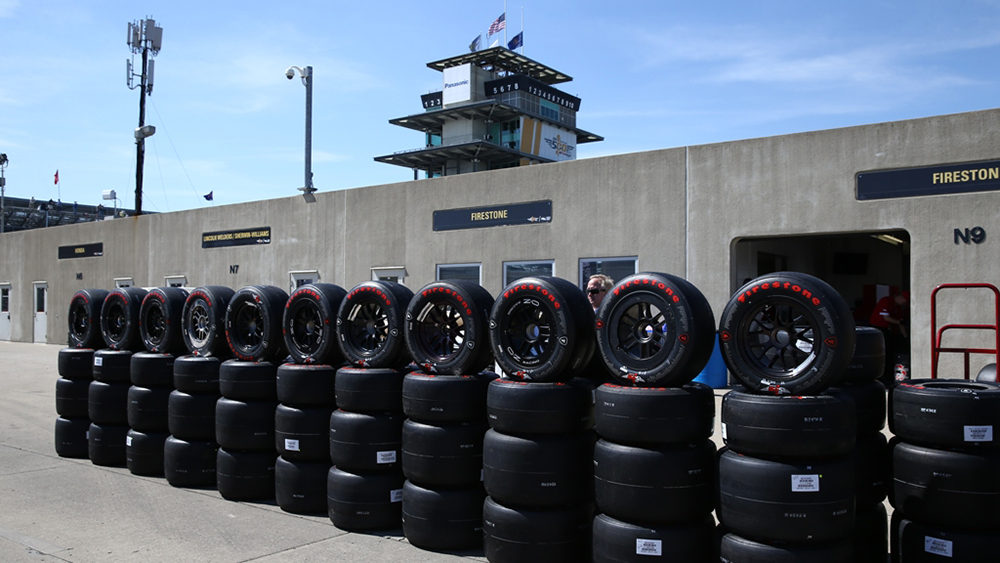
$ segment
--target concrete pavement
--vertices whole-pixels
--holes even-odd
[[[134,476],[124,467],[99,467],[87,460],[59,458],[54,450],[55,390],[59,345],[0,342],[0,515],[0,561],[12,563],[67,562],[91,563],[112,562],[310,562],[349,561],[354,562],[443,563],[486,561],[481,550],[461,553],[436,553],[410,546],[399,529],[376,534],[351,533],[335,528],[325,515],[305,516],[286,513],[273,503],[234,502],[223,499],[215,489],[185,489],[172,487],[163,478]]]

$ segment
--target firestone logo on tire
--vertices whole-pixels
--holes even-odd
[[[756,285],[743,292],[737,299],[740,303],[744,303],[747,298],[751,297],[759,291],[763,291],[781,289],[789,289],[794,292],[799,293],[807,299],[809,299],[814,306],[820,306],[822,301],[809,290],[791,282],[768,282],[760,285]]]
[[[356,295],[361,292],[372,292],[374,293],[385,302],[385,304],[391,306],[391,302],[386,293],[379,289],[372,287],[365,286],[354,290],[347,295],[347,298],[352,298]]]
[[[538,291],[551,302],[556,309],[560,309],[561,305],[554,295],[546,289],[540,286],[533,284],[521,284],[510,289],[504,292],[503,297],[508,298],[513,294],[525,290]]]
[[[613,293],[615,296],[619,295],[620,291],[634,285],[651,285],[667,294],[675,304],[680,301],[680,297],[674,293],[674,289],[666,285],[665,283],[647,278],[638,278],[636,279],[627,281],[614,288]]]

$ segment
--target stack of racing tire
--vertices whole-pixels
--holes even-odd
[[[719,494],[717,514],[720,521],[719,560],[726,561],[834,562],[854,560],[850,537],[855,525],[855,446],[858,420],[854,402],[836,394],[820,394],[843,377],[854,355],[856,331],[847,303],[824,281],[804,274],[781,272],[763,276],[745,284],[729,301],[722,315],[719,331],[721,353],[729,369],[745,388],[727,392],[722,404],[723,451],[718,460]]]
[[[94,464],[107,466],[126,465],[127,458],[126,445],[129,430],[128,421],[129,392],[131,385],[131,361],[134,353],[144,351],[140,329],[141,307],[148,290],[140,288],[129,287],[116,289],[108,294],[101,309],[100,326],[106,348],[94,352],[93,379],[88,392],[88,410],[91,423],[88,434],[88,450],[90,459]]]
[[[495,358],[506,379],[492,381],[487,392],[487,411],[490,427],[483,444],[483,475],[487,498],[483,506],[484,548],[487,559],[493,563],[505,563],[517,561],[576,562],[590,560],[590,527],[593,515],[593,454],[594,434],[592,428],[593,383],[578,377],[586,374],[595,346],[594,313],[581,289],[566,280],[550,277],[525,277],[507,286],[495,301],[490,316],[490,341]]]
[[[496,375],[488,371],[493,359],[488,340],[488,319],[494,298],[478,284],[465,281],[438,281],[421,288],[410,302],[406,312],[405,340],[409,354],[417,368],[404,377],[402,391],[404,421],[401,440],[402,469],[405,479],[402,495],[402,524],[404,535],[412,545],[428,550],[453,551],[481,547],[483,540],[483,504],[486,494],[482,483],[484,435],[487,431],[486,414],[487,388]]]
[[[173,373],[174,390],[169,395],[167,408],[169,437],[165,441],[163,449],[163,470],[168,483],[177,487],[209,487],[217,484],[217,449],[215,421],[216,405],[221,396],[219,383],[221,363],[232,355],[225,340],[223,326],[227,305],[234,292],[231,288],[220,286],[201,286],[190,292],[184,302],[181,314],[180,331],[189,354],[175,359]]]
[[[223,362],[219,369],[219,388],[221,396],[215,404],[215,440],[219,451],[213,451],[212,459],[217,479],[219,460],[224,460],[226,476],[231,480],[221,488],[230,491],[235,488],[250,496],[264,497],[263,491],[246,491],[247,487],[230,487],[243,478],[262,485],[262,475],[268,475],[271,466],[266,461],[278,458],[275,443],[275,413],[277,406],[277,371],[279,363],[285,356],[285,347],[282,335],[282,317],[289,295],[279,287],[265,285],[240,287],[229,299],[225,314],[225,338],[234,357]],[[267,484],[272,488],[277,481],[277,467],[275,463],[275,480]]]
[[[715,320],[709,304],[699,290],[684,279],[664,273],[645,272],[624,278],[607,293],[597,313],[597,343],[603,362],[620,384],[603,384],[596,390],[595,425],[600,438],[594,450],[595,501],[599,513],[593,520],[593,562],[668,561],[686,563],[708,561],[711,556],[715,523],[711,515],[715,504],[715,446],[711,439],[714,427],[715,399],[712,388],[692,381],[707,364],[715,343]]]
[[[131,387],[128,392],[128,423],[130,428],[126,438],[126,464],[130,472],[137,475],[163,475],[165,467],[164,449],[169,435],[169,406],[171,394],[174,390],[173,374],[176,358],[187,351],[181,329],[184,304],[189,294],[188,290],[177,287],[151,289],[142,300],[139,325],[140,335],[145,351],[133,354],[130,366]]]
[[[277,462],[272,458],[274,477],[274,492],[278,505],[285,511],[302,514],[327,514],[327,477],[331,467],[330,450],[330,419],[336,407],[335,390],[335,375],[344,360],[334,331],[336,314],[346,293],[344,289],[334,284],[316,283],[301,286],[292,292],[286,303],[282,319],[284,343],[291,360],[277,368],[276,377],[278,406],[274,414],[274,443],[278,453]]]
[[[854,403],[857,431],[853,453],[855,477],[855,523],[850,534],[853,552],[852,561],[856,563],[884,563],[889,555],[888,533],[888,517],[885,503],[891,478],[890,452],[886,436],[883,432],[886,425],[886,389],[879,379],[884,366],[885,350],[884,335],[874,327],[858,326],[855,330],[855,353],[841,381],[823,393]]]
[[[997,546],[1000,541],[1000,449],[993,431],[1000,426],[1000,385],[992,382],[942,379],[911,380],[895,386],[890,395],[890,429],[895,435],[891,446],[893,483],[889,500],[894,508],[890,530],[890,539],[893,563],[912,563],[936,561],[977,562],[997,560]]]
[[[414,294],[404,286],[390,281],[369,281],[355,286],[343,297],[335,319],[335,335],[345,360],[350,365],[337,370],[335,381],[336,409],[329,418],[329,454],[332,465],[326,475],[326,505],[328,516],[336,527],[351,531],[391,529],[400,527],[403,480],[400,459],[403,416],[402,403],[403,368],[409,363],[405,348],[403,331],[405,311]]]
[[[88,434],[91,421],[89,417],[89,388],[93,378],[93,368],[95,349],[103,346],[104,342],[100,327],[100,317],[103,304],[108,294],[106,290],[87,289],[77,292],[71,299],[68,315],[68,347],[60,350],[58,354],[58,370],[59,378],[56,383],[55,396],[57,419],[55,425],[55,451],[60,457],[88,458]]]

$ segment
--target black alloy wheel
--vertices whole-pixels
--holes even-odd
[[[82,302],[74,301],[71,305],[69,313],[69,324],[71,336],[71,340],[74,340],[82,342],[88,338],[88,329],[90,326],[90,318],[87,312],[86,305]]]
[[[116,300],[107,305],[108,309],[106,313],[101,312],[105,317],[106,334],[115,342],[121,342],[126,338],[128,327],[128,312],[126,311],[124,303],[120,300]]]
[[[293,304],[288,312],[289,321],[288,328],[291,338],[286,340],[301,356],[313,356],[319,352],[323,341],[323,319],[316,303],[312,301],[298,300]]]
[[[390,323],[388,313],[376,300],[368,300],[354,304],[347,317],[347,325],[344,330],[344,334],[349,342],[351,347],[364,353],[373,355],[385,344],[389,337],[389,327]]]
[[[232,330],[229,334],[232,344],[238,351],[244,351],[248,353],[260,346],[264,338],[263,330],[264,321],[260,306],[251,302],[243,302],[233,319]]]
[[[162,307],[158,306],[153,306],[148,308],[146,314],[141,320],[143,326],[146,334],[146,338],[149,343],[156,346],[162,345],[167,334],[167,319]]]
[[[206,347],[209,341],[212,324],[210,313],[207,304],[203,298],[197,298],[191,303],[187,317],[184,321],[187,335],[194,347],[200,349]]]
[[[672,329],[672,325],[667,316],[669,309],[659,302],[658,296],[644,295],[634,295],[619,306],[609,325],[617,328],[609,335],[612,347],[636,362],[642,362],[652,359],[676,338]]]
[[[815,352],[817,328],[814,317],[792,300],[775,299],[760,305],[746,316],[740,326],[738,334],[739,350],[745,361],[755,366],[758,372],[776,380],[793,379],[812,366],[817,357]]]
[[[499,328],[503,348],[517,358],[520,363],[527,365],[536,365],[544,362],[551,356],[557,343],[553,340],[553,335],[557,332],[555,320],[548,308],[540,306],[528,301],[521,301],[503,319]]]
[[[416,316],[416,335],[420,348],[438,362],[448,362],[452,360],[461,352],[466,340],[466,322],[460,310],[450,302],[444,300],[428,302]]]

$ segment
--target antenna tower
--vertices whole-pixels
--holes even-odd
[[[128,24],[128,34],[127,43],[133,54],[132,59],[127,60],[127,82],[129,89],[140,89],[139,118],[138,127],[134,130],[137,149],[136,167],[135,215],[142,215],[142,192],[145,139],[155,133],[155,127],[145,125],[145,98],[153,92],[154,62],[150,57],[155,57],[161,48],[163,31],[151,17],[144,20],[137,20]],[[141,54],[141,72],[136,74],[134,62],[137,54]]]

